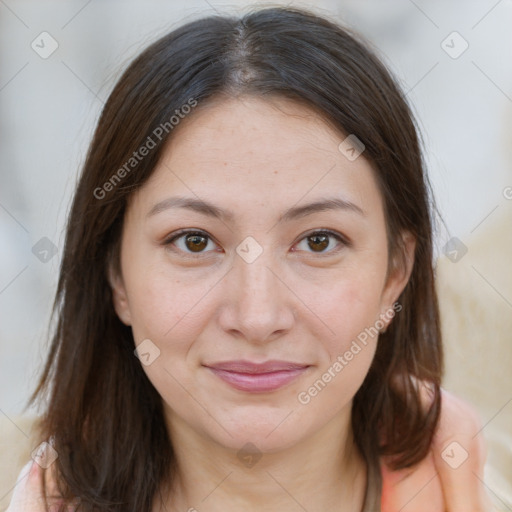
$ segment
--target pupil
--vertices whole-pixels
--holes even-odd
[[[313,245],[309,242],[309,247],[314,250],[317,251],[318,248],[320,248],[320,251],[326,248],[329,244],[328,236],[326,235],[313,235],[309,237],[309,241],[313,240]]]
[[[204,236],[200,235],[190,235],[186,237],[187,247],[191,250],[195,252],[199,252],[206,247],[207,243],[205,243],[206,238]],[[191,244],[193,245],[189,245],[189,242],[193,243]]]

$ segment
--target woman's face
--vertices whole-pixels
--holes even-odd
[[[352,399],[365,378],[376,349],[376,329],[388,324],[395,312],[393,306],[408,278],[409,269],[392,267],[387,279],[388,252],[383,202],[369,162],[339,144],[345,139],[307,108],[289,100],[270,101],[247,97],[216,102],[199,108],[178,126],[150,180],[132,196],[126,213],[121,250],[121,276],[111,277],[116,311],[123,322],[132,326],[135,343],[139,346],[144,370],[163,399],[169,425],[182,425],[204,438],[235,450],[250,442],[262,451],[272,452],[291,446],[321,431],[334,417],[349,419]],[[415,242],[408,240],[409,267]],[[248,365],[271,361],[280,361],[266,366]]]

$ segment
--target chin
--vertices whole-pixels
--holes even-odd
[[[253,445],[260,451],[264,453],[275,453],[289,448],[300,441],[305,433],[305,425],[301,424],[300,429],[298,424],[292,419],[293,413],[285,420],[291,409],[274,411],[276,414],[262,416],[260,415],[244,415],[244,419],[236,418],[231,418],[230,421],[225,423],[221,421],[221,425],[226,425],[227,432],[222,429],[215,437],[220,434],[221,438],[216,440],[226,447],[237,451],[249,443]]]

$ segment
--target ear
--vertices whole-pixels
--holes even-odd
[[[394,258],[390,263],[386,282],[382,293],[381,302],[381,315],[393,308],[393,304],[395,304],[408,282],[414,265],[415,256],[416,240],[414,236],[408,231],[404,231],[401,235],[401,243]],[[386,326],[391,322],[392,318],[388,322]]]
[[[107,273],[110,286],[112,290],[112,295],[114,308],[119,318],[125,325],[130,326],[131,324],[131,314],[125,286],[123,280],[122,275],[114,269],[112,264],[109,264]]]

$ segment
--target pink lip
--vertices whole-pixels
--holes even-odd
[[[206,365],[213,373],[236,389],[251,392],[266,392],[276,390],[287,384],[305,372],[309,366],[302,364],[285,361],[272,360],[264,363],[254,363],[247,361],[239,360],[222,362]]]

